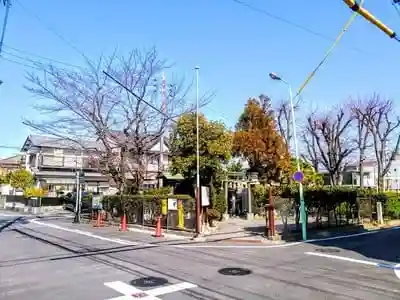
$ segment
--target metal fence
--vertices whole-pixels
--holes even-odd
[[[195,210],[191,202],[187,200],[176,200],[180,203],[176,209],[168,209],[168,199],[159,199],[152,200],[144,199],[137,199],[137,200],[124,204],[124,211],[122,208],[122,204],[115,201],[114,202],[103,200],[103,207],[107,214],[107,218],[116,221],[122,217],[125,209],[125,213],[128,224],[132,224],[146,226],[155,226],[157,216],[161,216],[161,223],[163,228],[166,229],[194,230],[195,226]]]

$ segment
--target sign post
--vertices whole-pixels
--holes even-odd
[[[304,174],[299,170],[293,174],[293,179],[297,182],[299,183],[299,188],[300,208],[300,221],[302,225],[302,232],[303,240],[306,240],[307,228],[307,217],[305,204],[303,190],[303,185],[302,183],[304,179]]]

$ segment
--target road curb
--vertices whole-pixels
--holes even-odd
[[[254,239],[247,239],[235,238],[231,238],[222,241],[220,242],[229,243],[239,243],[256,244],[263,244],[267,242],[271,242],[268,240],[264,240],[258,239],[260,240]]]

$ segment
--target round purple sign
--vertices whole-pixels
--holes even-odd
[[[302,182],[304,178],[304,176],[302,172],[300,171],[298,171],[293,174],[293,179],[298,182]]]

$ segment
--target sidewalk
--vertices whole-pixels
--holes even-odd
[[[216,227],[212,228],[205,232],[204,237],[206,241],[221,242],[228,242],[251,243],[257,243],[272,242],[266,238],[264,234],[266,225],[265,220],[259,219],[251,220],[247,220],[239,218],[232,218],[225,221],[218,223]],[[280,222],[276,221],[278,227]]]
[[[56,217],[73,218],[74,214],[72,212],[64,210],[60,211],[49,211],[41,213],[35,214],[31,213],[31,212],[19,210],[5,209],[0,209],[0,216],[21,216],[35,218],[42,218],[49,217],[54,218]]]

